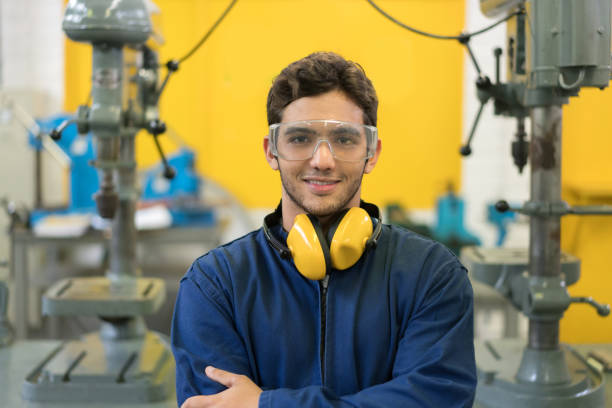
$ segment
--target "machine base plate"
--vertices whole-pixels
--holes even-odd
[[[531,408],[572,408],[605,407],[605,399],[604,378],[602,374],[590,367],[582,357],[570,347],[566,345],[561,346],[564,352],[564,356],[569,372],[569,379],[566,383],[548,384],[537,382],[520,382],[515,378],[519,370],[525,349],[525,341],[518,339],[508,339],[504,340],[478,342],[475,346],[478,371],[478,382],[475,407],[484,408],[508,408],[512,407]],[[532,351],[530,356],[537,361],[538,357]],[[534,366],[539,363],[534,360]],[[542,359],[546,358],[543,353]]]
[[[27,376],[22,388],[22,396],[25,400],[41,402],[106,402],[115,403],[138,402],[153,402],[167,399],[174,386],[174,362],[166,340],[162,335],[148,331],[142,338],[126,340],[106,340],[101,338],[98,332],[87,334],[80,340],[63,343],[55,349]]]

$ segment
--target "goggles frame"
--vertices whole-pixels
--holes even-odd
[[[307,120],[276,123],[269,126],[269,137],[272,153],[275,157],[290,161],[300,161],[309,160],[312,158],[322,142],[326,142],[335,160],[350,162],[359,162],[363,160],[367,160],[374,156],[376,150],[378,138],[378,131],[377,127],[358,123],[327,119],[317,119],[315,120]],[[333,148],[329,139],[325,138],[318,139],[314,146],[310,156],[302,159],[290,159],[281,155],[278,151],[278,145],[279,131],[282,126],[287,126],[304,125],[308,126],[314,123],[322,123],[324,124],[356,126],[365,129],[366,145],[366,156],[357,160],[350,160],[339,158]]]

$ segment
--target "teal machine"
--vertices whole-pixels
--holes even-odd
[[[512,153],[517,166],[521,171],[529,159],[531,176],[530,200],[515,209],[503,200],[495,205],[500,212],[514,211],[530,216],[530,237],[528,250],[515,250],[471,248],[461,255],[474,278],[494,287],[529,319],[527,344],[513,340],[488,341],[476,344],[478,379],[476,407],[605,407],[604,378],[570,347],[559,342],[559,323],[566,309],[573,303],[591,304],[602,317],[609,314],[609,306],[599,304],[589,297],[571,297],[566,288],[579,279],[580,263],[578,259],[560,251],[561,217],[567,215],[612,214],[612,207],[604,206],[571,207],[561,199],[561,164],[562,106],[583,87],[606,88],[610,78],[610,0],[480,0],[481,11],[489,17],[514,14],[508,25],[507,43],[508,83],[500,83],[499,72],[501,49],[495,50],[497,73],[495,83],[481,73],[476,83],[479,98],[482,104],[467,144],[460,150],[465,156],[471,152],[470,145],[482,108],[489,100],[493,100],[496,113],[516,118],[518,126],[517,138],[512,147]],[[524,123],[528,116],[531,122],[531,137],[528,141]]]
[[[63,343],[30,372],[23,385],[22,394],[25,400],[49,402],[148,402],[168,399],[173,390],[174,363],[165,336],[146,330],[143,315],[155,313],[163,303],[165,295],[163,280],[142,277],[135,260],[136,233],[134,216],[137,198],[134,138],[139,130],[146,128],[155,138],[165,130],[165,125],[159,119],[157,104],[163,86],[159,86],[157,54],[146,43],[153,30],[144,0],[71,0],[67,6],[62,28],[71,40],[92,44],[93,57],[90,104],[79,106],[76,117],[64,123],[50,134],[57,140],[68,123],[76,123],[79,133],[84,134],[90,132],[95,142],[96,155],[92,163],[98,172],[99,188],[95,196],[97,211],[102,217],[113,221],[110,241],[110,268],[104,277],[65,279],[51,286],[43,297],[43,313],[54,316],[98,316],[102,321],[100,331],[83,335],[80,340]],[[165,176],[172,179],[174,172],[162,154]]]

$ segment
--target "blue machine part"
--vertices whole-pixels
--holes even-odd
[[[172,226],[212,226],[216,224],[216,218],[214,210],[212,208],[199,206],[199,207],[174,206],[169,209],[172,219]]]
[[[497,247],[501,247],[505,240],[507,233],[507,228],[508,224],[516,220],[516,213],[512,211],[500,212],[495,208],[495,203],[487,205],[487,220],[493,224],[494,224],[498,231],[498,238],[496,244]]]
[[[195,153],[187,148],[182,147],[174,154],[168,157],[168,162],[176,171],[176,176],[171,181],[163,177],[163,167],[160,165],[154,167],[146,172],[143,187],[142,200],[162,200],[173,199],[181,197],[189,197],[198,198],[201,187],[201,179],[194,170],[195,164]]]
[[[198,203],[202,184],[202,180],[195,171],[195,153],[187,148],[181,148],[175,154],[168,158],[168,162],[176,171],[175,179],[167,180],[162,176],[163,168],[161,164],[147,171],[144,180],[141,199],[145,201],[163,201],[169,206],[169,210],[173,218],[173,226],[209,226],[215,224],[216,220],[213,208],[203,206]],[[91,134],[78,135],[76,124],[70,124],[62,133],[62,138],[55,143],[71,158],[70,176],[69,201],[67,208],[58,210],[34,209],[30,215],[30,221],[35,224],[49,215],[61,215],[91,213],[96,213],[96,206],[93,196],[99,189],[99,181],[97,171],[90,163],[95,157],[95,148]],[[37,121],[43,132],[47,133],[56,128],[65,120],[70,119],[70,115],[63,114],[53,116]],[[29,134],[29,143],[36,150],[42,150],[42,143],[33,134]]]
[[[144,177],[142,199],[146,201],[155,201],[162,200],[167,202],[174,226],[210,226],[215,224],[216,220],[213,208],[203,206],[198,203],[202,186],[202,180],[195,171],[195,152],[182,146],[178,151],[167,159],[170,166],[176,170],[176,175],[171,181],[163,177],[163,168],[161,164],[147,171]]]
[[[452,191],[437,200],[437,224],[434,229],[433,234],[435,239],[445,244],[457,254],[461,246],[472,245],[480,245],[481,241],[478,237],[466,230],[464,223],[464,215],[465,205],[464,200],[457,196]]]
[[[98,191],[99,185],[99,181],[96,169],[88,163],[95,158],[95,153],[94,144],[91,135],[78,135],[76,124],[71,124],[62,133],[62,138],[55,143],[71,158],[70,179],[70,188],[69,201],[67,212],[83,212],[95,210],[95,202],[93,198],[94,193]],[[48,133],[52,130],[60,125],[63,121],[73,117],[65,114],[60,114],[41,120],[37,120],[37,122],[43,132]],[[29,140],[30,144],[34,149],[38,150],[42,149],[42,143],[33,135],[29,133]]]

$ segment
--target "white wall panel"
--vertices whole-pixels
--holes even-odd
[[[64,91],[64,37],[61,28],[61,19],[63,15],[63,0],[0,0],[0,91],[7,95],[34,117],[44,117],[61,111]],[[0,109],[0,185],[0,197],[6,197],[16,202],[25,204],[31,208],[34,194],[33,150],[28,146],[26,130],[14,118],[8,109]],[[45,185],[45,197],[53,203],[65,199],[59,167],[46,157],[44,163]],[[4,210],[0,210],[0,260],[6,260],[8,256],[8,238],[5,232],[8,222]],[[6,270],[0,270],[0,277],[6,274]]]
[[[461,193],[467,202],[466,225],[481,237],[485,246],[493,246],[497,237],[496,230],[486,219],[486,205],[503,198],[511,202],[521,203],[527,199],[529,194],[529,167],[526,166],[521,176],[513,163],[511,152],[511,146],[516,129],[516,120],[493,115],[493,104],[490,100],[481,117],[472,146],[473,154],[463,160],[462,185]],[[472,39],[470,44],[483,73],[495,82],[495,59],[493,53],[494,47],[504,47],[506,39],[505,23],[490,31]],[[480,103],[477,97],[475,84],[477,73],[466,51],[464,85],[463,135],[466,139]],[[496,21],[486,18],[480,11],[479,0],[466,0],[466,32],[472,32]],[[526,246],[528,235],[525,223],[511,227],[505,246]],[[502,82],[505,77],[504,66],[502,61]]]

